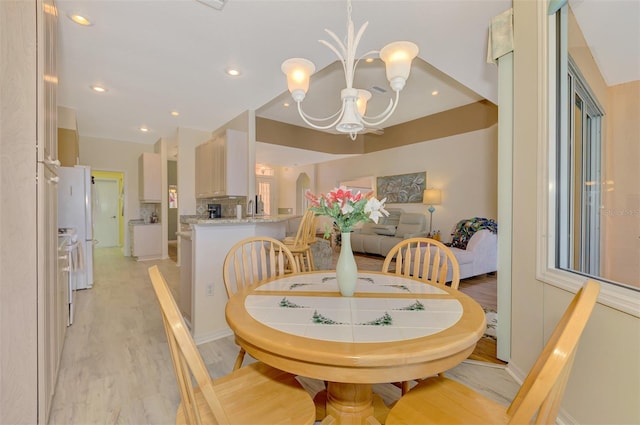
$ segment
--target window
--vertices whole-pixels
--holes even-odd
[[[273,168],[260,164],[256,164],[256,177],[257,193],[263,203],[264,211],[264,215],[272,215],[276,213],[276,196],[274,188],[275,188],[275,171]]]
[[[556,221],[558,227],[556,245],[556,266],[562,269],[571,270],[593,276],[600,276],[601,248],[601,237],[600,226],[602,142],[601,125],[603,113],[575,64],[569,56],[567,79],[567,104],[563,106],[565,110],[566,121],[563,126],[566,130],[566,136],[562,137],[557,145],[557,187],[557,203],[558,207]]]
[[[549,72],[549,142],[543,155],[548,158],[548,180],[541,192],[549,196],[543,201],[545,213],[542,220],[545,231],[541,238],[545,253],[541,270],[541,278],[550,283],[575,289],[583,283],[585,276],[593,277],[604,283],[600,299],[617,308],[637,315],[640,296],[640,251],[640,203],[637,158],[631,158],[639,137],[636,117],[630,112],[638,109],[637,93],[640,88],[640,81],[631,81],[608,86],[587,44],[583,41],[579,25],[568,6],[564,4],[549,20],[548,68]]]

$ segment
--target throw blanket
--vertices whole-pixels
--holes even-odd
[[[457,223],[452,237],[451,247],[454,247],[462,249],[466,249],[468,242],[476,231],[483,229],[487,229],[496,235],[497,231],[497,224],[494,220],[480,217],[474,217],[474,218],[462,220]]]

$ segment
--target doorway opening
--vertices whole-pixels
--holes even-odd
[[[168,252],[169,258],[175,262],[177,262],[177,233],[179,229],[178,218],[178,188],[177,165],[177,161],[173,160],[167,160],[167,183],[168,187],[167,218]]]
[[[309,202],[305,195],[306,192],[311,189],[311,181],[308,175],[303,172],[298,177],[296,181],[296,205],[297,209],[296,213],[301,215],[308,208]]]
[[[120,172],[93,170],[92,174],[95,183],[94,188],[94,206],[93,211],[94,237],[97,241],[96,248],[111,247],[123,247],[124,243],[124,173]]]

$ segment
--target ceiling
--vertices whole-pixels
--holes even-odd
[[[172,138],[179,126],[212,131],[247,110],[256,110],[259,116],[302,125],[293,108],[282,108],[282,102],[287,99],[286,80],[280,69],[281,62],[290,57],[308,57],[320,71],[335,61],[334,53],[317,41],[326,38],[325,27],[342,37],[346,34],[346,2],[330,0],[229,0],[221,12],[194,0],[145,1],[141,0],[56,0],[59,11],[59,105],[76,110],[79,135],[141,143],[154,143],[161,138]],[[370,22],[358,49],[359,53],[375,50],[392,41],[407,39],[419,44],[420,52],[395,114],[385,125],[393,125],[483,98],[497,103],[497,68],[486,62],[487,29],[491,18],[512,6],[509,0],[492,0],[406,1],[354,0],[352,16],[356,29],[365,22]],[[341,72],[328,71],[317,72],[304,106],[307,112],[320,116],[332,114],[337,106],[321,106],[316,112],[311,101],[321,93],[329,94],[326,102],[336,101],[338,94],[328,89],[314,89],[315,79],[327,79],[329,85],[343,85]],[[272,165],[303,165],[299,150],[280,148],[260,143],[255,151],[259,162],[271,155]],[[363,74],[363,86],[389,88],[383,73],[374,65],[360,64],[357,74]],[[638,1],[574,0],[584,14],[604,3],[632,3],[632,9],[625,9],[624,16],[633,16]],[[87,27],[77,25],[67,17],[73,13],[83,14],[94,23]],[[603,55],[609,51],[599,35],[590,40],[584,27],[586,39]],[[240,77],[230,77],[224,73],[229,66],[241,69]],[[95,84],[103,85],[108,91],[100,95],[89,88]],[[373,99],[368,109],[374,114],[382,109]],[[602,56],[603,62],[615,68],[615,60]],[[388,102],[388,94],[375,93],[381,102]],[[436,98],[430,94],[435,84],[440,93]],[[150,129],[145,134],[139,130],[142,125]],[[637,24],[630,34],[638,35]],[[178,110],[179,116],[169,115]]]

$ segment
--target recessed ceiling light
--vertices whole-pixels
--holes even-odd
[[[148,132],[149,130],[150,129],[145,126],[142,126],[138,129],[142,132]]]
[[[103,93],[107,91],[104,87],[97,85],[93,85],[89,87],[94,91],[99,93]]]
[[[238,76],[240,75],[240,71],[236,69],[232,68],[228,68],[226,71],[227,74],[231,76]]]
[[[433,90],[431,94],[432,96],[436,96],[440,93],[436,90],[435,90],[434,91]]]
[[[171,111],[170,114],[173,116],[179,116],[180,114],[179,112],[174,110],[175,111]]]
[[[78,14],[73,14],[69,15],[69,18],[76,23],[83,26],[90,26],[93,24],[90,20],[83,16]]]
[[[374,61],[374,58],[368,58],[364,60],[366,61],[364,62],[371,63]]]
[[[287,102],[286,102],[282,105],[285,107],[289,107],[291,105]]]

